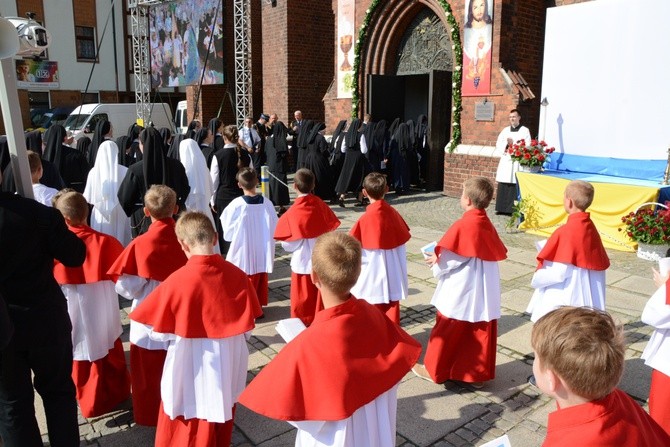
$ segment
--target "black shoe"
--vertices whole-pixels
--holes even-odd
[[[537,388],[537,386],[536,379],[534,375],[530,375],[527,380],[528,383],[532,386]]]
[[[340,207],[345,208],[344,198],[340,197],[338,200],[338,203]]]

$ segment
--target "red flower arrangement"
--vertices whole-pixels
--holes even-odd
[[[625,230],[628,237],[634,241],[655,245],[670,244],[670,210],[659,207],[655,209],[651,208],[642,208],[628,214],[620,218],[626,227]],[[620,227],[618,231],[624,231]],[[666,202],[667,207],[670,202]]]
[[[554,147],[549,148],[546,142],[533,139],[530,143],[530,145],[527,145],[525,140],[521,139],[518,143],[512,145],[507,148],[507,152],[513,160],[524,166],[542,166],[547,159],[549,155],[555,151]]]

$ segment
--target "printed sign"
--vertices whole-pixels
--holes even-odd
[[[59,82],[58,63],[54,61],[37,61],[30,59],[20,59],[16,61],[16,79],[18,88],[59,88]]]

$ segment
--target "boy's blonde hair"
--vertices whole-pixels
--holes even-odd
[[[53,206],[60,211],[62,215],[74,225],[78,225],[85,224],[88,216],[89,208],[88,204],[82,193],[74,191],[64,193],[60,192],[53,198]]]
[[[384,174],[377,172],[372,172],[365,177],[363,183],[363,187],[369,197],[376,200],[380,200],[384,198],[386,192],[387,186],[386,177]]]
[[[201,246],[208,246],[212,245],[216,232],[210,219],[203,212],[189,211],[181,214],[176,223],[175,231],[178,239],[190,247]]]
[[[543,370],[549,369],[559,376],[576,395],[589,400],[597,400],[609,394],[618,384],[623,372],[625,347],[622,330],[607,312],[584,307],[574,307],[566,306],[552,311],[538,320],[532,328],[531,344]]]
[[[258,183],[258,179],[257,174],[255,170],[249,167],[242,167],[236,175],[236,179],[240,185],[244,190],[251,191],[255,190]]]
[[[168,218],[173,216],[176,205],[176,192],[169,187],[164,185],[152,185],[146,193],[144,197],[144,205],[148,211],[151,217],[158,220]]]
[[[42,166],[41,157],[35,152],[31,150],[26,151],[28,155],[28,159],[31,175],[32,175],[36,174]]]
[[[296,188],[300,193],[305,194],[311,193],[314,189],[315,185],[315,179],[314,175],[310,169],[302,168],[295,172],[294,179],[294,183]]]
[[[312,268],[323,286],[337,294],[345,294],[355,285],[361,271],[361,245],[354,237],[342,232],[330,232],[317,237],[312,254]]]
[[[484,177],[472,177],[465,181],[463,185],[463,194],[471,200],[473,206],[478,209],[484,209],[488,207],[493,197],[494,188],[492,182],[488,179]]]
[[[573,180],[566,186],[565,193],[565,197],[572,199],[573,203],[579,210],[584,211],[591,205],[594,197],[594,187],[588,182],[581,180]]]

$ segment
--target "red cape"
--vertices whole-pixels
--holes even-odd
[[[334,421],[350,417],[357,409],[370,402],[396,385],[417,361],[421,352],[421,345],[370,303],[352,297],[344,303],[317,313],[312,325],[287,344],[247,387],[240,397],[239,402],[258,413],[274,419],[295,421],[316,420]]]
[[[666,282],[666,305],[670,305],[670,277]]]
[[[159,285],[129,316],[132,320],[152,326],[155,332],[174,334],[186,338],[223,338],[241,334],[253,329],[255,318],[262,314],[255,291],[245,273],[218,255],[192,256],[187,263]]]
[[[544,260],[573,265],[580,268],[599,271],[606,270],[610,265],[609,259],[596,228],[587,212],[578,212],[568,216],[566,224],[556,229],[538,255],[538,269],[542,267]]]
[[[319,198],[311,193],[307,195],[297,198],[294,203],[279,219],[275,230],[274,239],[282,241],[294,241],[302,239],[311,239],[333,230],[340,226],[340,222],[331,209]]]
[[[473,209],[465,212],[462,217],[451,226],[437,244],[435,252],[438,256],[440,249],[445,249],[464,257],[477,258],[486,261],[500,261],[506,259],[507,250],[500,238],[495,228],[486,214],[485,210],[477,209]]]
[[[350,232],[352,236],[361,242],[362,248],[370,250],[381,249],[387,250],[394,249],[406,243],[411,237],[408,226],[399,213],[384,200],[379,200],[367,206],[364,214],[360,218],[353,227]]]
[[[146,233],[139,236],[130,243],[109,270],[109,274],[120,276],[126,274],[159,281],[163,281],[172,273],[186,263],[187,259],[180,246],[175,233],[175,221],[171,218],[153,222]]]
[[[123,251],[123,247],[121,243],[113,237],[99,232],[85,225],[80,226],[67,226],[76,236],[84,242],[86,249],[86,258],[82,266],[78,267],[67,267],[58,261],[55,261],[54,268],[54,277],[59,284],[90,284],[107,280],[116,281],[119,276],[107,273],[117,258]]]

